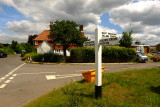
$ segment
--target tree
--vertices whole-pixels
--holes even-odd
[[[19,47],[19,43],[18,42],[13,40],[9,47],[15,51],[13,52],[20,53]]]
[[[34,39],[39,35],[35,34],[33,35],[29,35],[28,38],[28,42],[27,43],[32,45],[33,46],[34,46],[33,39]]]
[[[54,25],[51,25],[50,28],[50,36],[49,36],[52,40],[54,44],[58,44],[57,43],[62,45],[63,49],[64,57],[66,60],[66,51],[71,45],[82,46],[85,40],[86,41],[89,39],[85,37],[82,37],[81,33],[78,29],[78,28],[80,25],[73,21],[66,20],[62,20],[62,21],[57,20]]]
[[[30,43],[20,43],[19,45],[19,49],[20,51],[25,50],[27,52],[25,53],[36,52],[35,47],[34,49],[34,45],[33,47]]]
[[[122,33],[122,37],[120,41],[120,46],[128,48],[131,46],[133,40],[131,36],[132,34],[132,30],[129,32],[124,32]]]
[[[3,48],[4,47],[2,43],[0,43],[0,48]]]

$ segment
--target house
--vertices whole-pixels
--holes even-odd
[[[151,45],[150,48],[150,52],[154,52],[157,51],[156,46],[157,45]]]
[[[136,51],[140,51],[146,54],[149,53],[149,49],[150,45],[145,45],[138,41],[135,42],[135,43],[131,45],[131,49],[132,48]]]
[[[63,46],[62,48],[61,44],[55,44],[54,46],[52,39],[49,38],[50,32],[50,30],[45,30],[40,34],[34,39],[33,38],[34,46],[37,50],[37,53],[44,53],[53,52],[59,54],[63,54]],[[67,56],[70,56],[70,52],[69,50],[73,48],[77,48],[77,46],[71,45],[70,46],[67,50],[66,52]],[[84,37],[83,26],[82,24],[79,29],[81,31],[82,37]],[[50,22],[50,26],[53,25],[53,22]]]
[[[41,54],[52,52],[53,51],[53,47],[45,40],[37,47],[37,53],[43,53]]]

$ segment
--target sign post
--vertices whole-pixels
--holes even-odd
[[[102,74],[101,70],[102,64],[101,65],[102,61],[102,47],[99,42],[100,42],[101,37],[102,35],[100,30],[98,26],[97,27],[95,30],[95,63],[96,73],[95,78],[96,76],[95,87],[95,98],[98,99],[102,97]]]
[[[86,47],[95,47],[95,67],[96,71],[95,78],[96,78],[95,83],[95,98],[98,99],[102,97],[102,74],[101,70],[102,66],[102,45],[105,46],[111,46],[117,44],[118,44],[119,40],[118,39],[115,35],[114,33],[102,32],[100,28],[97,25],[97,28],[95,30],[95,41],[88,41],[84,42],[83,46]]]

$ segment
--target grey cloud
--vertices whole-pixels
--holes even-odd
[[[115,24],[117,24],[123,27],[123,23],[124,24],[128,23],[128,27],[125,26],[124,29],[126,29],[131,26],[134,25],[136,25],[137,22],[141,23],[139,25],[138,23],[137,29],[135,28],[136,31],[140,31],[138,26],[142,26],[140,27],[147,26],[155,26],[160,25],[160,20],[159,22],[160,17],[160,13],[159,9],[160,11],[160,6],[157,6],[155,2],[156,1],[142,1],[142,3],[140,2],[134,3],[127,5],[122,6],[114,9],[110,11],[110,15],[111,17],[110,21]],[[146,29],[142,28],[141,31],[143,31]]]
[[[17,35],[9,34],[1,33],[0,36],[0,43],[11,43],[13,39],[14,40],[17,41],[21,43],[23,42],[27,42],[27,40],[28,36],[24,35]]]
[[[30,21],[26,20],[22,21],[10,22],[6,23],[6,24],[8,28],[8,32],[16,33],[22,35],[26,35],[38,33],[38,34],[42,32],[43,30],[48,29],[49,20],[50,21],[54,21],[58,19],[61,20],[61,19],[68,20],[73,20],[80,24],[82,24],[85,26],[86,26],[90,23],[94,24],[98,24],[101,22],[100,17],[101,16],[103,12],[107,12],[111,9],[117,6],[124,5],[122,4],[128,3],[128,0],[100,0],[102,1],[96,0],[1,0],[0,2],[4,4],[12,6],[29,19],[30,19]],[[92,34],[94,32],[93,30]]]

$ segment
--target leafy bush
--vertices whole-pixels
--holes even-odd
[[[4,47],[0,49],[0,50],[5,52],[10,55],[13,54],[14,54],[14,50],[8,47]]]
[[[44,58],[43,60],[43,54],[36,54],[32,56],[32,60],[36,62],[43,62]]]
[[[23,62],[24,61],[27,60],[31,57],[37,54],[35,53],[28,53],[26,54],[22,57]]]
[[[134,50],[130,48],[120,47],[104,47],[102,53],[102,62],[124,62],[133,61],[135,57],[136,54]]]
[[[63,60],[63,56],[61,55],[56,54],[52,53],[46,53],[44,54],[43,55],[43,62],[61,62]]]
[[[90,62],[95,62],[95,53],[94,48],[89,47],[83,48],[85,47],[81,48],[76,48],[71,50],[71,62],[77,63]]]
[[[36,54],[32,56],[32,60],[38,62],[62,62],[64,60],[62,55],[60,55],[52,53],[47,53],[43,54]]]
[[[134,50],[130,48],[120,47],[104,47],[102,51],[102,62],[124,62],[133,61],[135,57],[136,54]],[[71,51],[71,62],[78,63],[88,63],[93,62],[91,63],[95,62],[95,53],[94,48],[88,47],[84,48],[83,46],[83,48],[79,48],[73,49]]]
[[[155,62],[160,62],[160,55],[155,55],[150,59],[153,60]]]
[[[153,55],[149,53],[145,55],[149,58],[150,61],[153,57]]]

